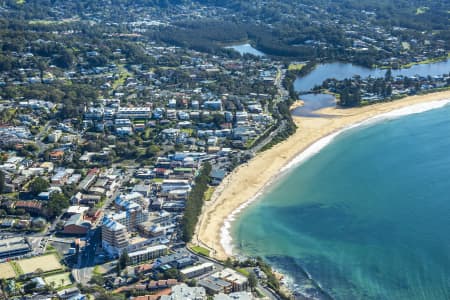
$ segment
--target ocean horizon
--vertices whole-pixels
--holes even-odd
[[[449,299],[450,293],[446,279],[450,278],[450,272],[440,270],[439,264],[447,265],[450,270],[449,243],[442,245],[419,243],[415,244],[405,229],[412,225],[415,237],[428,240],[430,233],[423,224],[419,227],[410,224],[420,211],[416,198],[431,202],[440,200],[428,189],[417,187],[430,178],[440,178],[443,183],[450,173],[450,148],[450,114],[449,99],[411,106],[378,116],[336,132],[318,141],[296,157],[291,163],[281,170],[282,176],[264,188],[260,193],[232,213],[226,221],[221,233],[222,245],[228,254],[232,251],[240,254],[263,257],[288,276],[297,289],[311,292],[311,284],[322,287],[334,299],[432,299]],[[448,163],[448,167],[434,173],[432,169],[423,182],[421,169],[437,163],[436,158],[442,159],[441,164]],[[438,271],[426,268],[427,251],[432,255],[441,254],[440,262],[432,261]],[[427,138],[447,142],[442,153],[430,150],[433,145]],[[401,239],[394,235],[391,240],[383,238],[383,230],[396,229]],[[411,142],[411,134],[416,130],[424,133],[418,139]],[[411,164],[416,165],[417,170],[407,170],[416,176],[400,171]],[[405,209],[407,198],[418,211]],[[396,269],[383,264],[393,258]],[[437,218],[445,226],[441,229],[450,228],[450,222]],[[409,254],[407,244],[418,248]],[[446,201],[444,211],[450,211],[450,201]],[[383,168],[388,170],[395,165],[394,171],[382,174]],[[414,276],[401,276],[412,271]],[[397,189],[392,182],[401,182]],[[411,187],[416,188],[416,193],[411,194]],[[447,185],[441,189],[450,188],[450,180]],[[439,142],[436,147],[444,147]],[[430,156],[417,156],[424,153]],[[411,163],[408,158],[417,160]],[[422,276],[433,278],[428,280]],[[428,218],[436,216],[422,216]]]

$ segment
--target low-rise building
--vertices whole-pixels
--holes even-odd
[[[222,270],[211,275],[212,278],[217,278],[231,283],[233,292],[247,291],[248,287],[248,278],[234,270],[229,268],[226,268]]]
[[[184,300],[188,299],[193,300],[203,300],[207,299],[206,292],[204,288],[202,287],[190,287],[185,284],[181,284],[173,287],[172,286],[172,291],[171,295],[165,295],[161,296],[160,300]]]
[[[63,234],[72,235],[86,235],[86,234],[89,230],[91,226],[90,222],[89,222],[85,220],[84,221],[83,214],[73,214],[66,222],[64,226],[64,228],[62,232]]]
[[[96,174],[92,172],[93,173],[88,174],[80,183],[78,186],[78,188],[84,191],[88,191],[90,187],[94,184],[97,178],[97,176]]]
[[[12,237],[14,238],[1,239],[0,242],[0,258],[11,257],[13,256],[22,255],[31,251],[31,248],[29,244],[27,239],[23,237]]]
[[[201,264],[183,269],[180,272],[188,278],[191,278],[205,274],[205,273],[213,271],[214,267],[214,264],[209,262],[206,262]]]
[[[54,131],[48,135],[48,141],[51,143],[57,143],[61,137],[62,135],[62,131],[60,130],[56,130]]]
[[[42,203],[38,201],[30,200],[32,201],[19,201],[15,202],[15,208],[18,209],[23,209],[28,212],[34,214],[41,214],[42,212]]]
[[[172,287],[178,284],[178,281],[175,279],[169,279],[165,280],[151,281],[150,282],[148,285],[148,289],[151,290],[165,289],[166,288]]]
[[[138,107],[128,108],[122,107],[117,111],[116,118],[121,119],[150,119],[152,114],[151,113],[151,108],[149,107]]]
[[[218,278],[214,278],[210,276],[207,277],[203,279],[201,279],[198,283],[198,285],[205,288],[209,295],[210,294],[216,294],[223,293],[227,294],[231,292],[232,292],[232,285],[231,283]]]
[[[214,296],[214,300],[252,300],[256,299],[251,293],[247,292],[235,292],[237,293],[232,293],[228,294],[220,293]]]
[[[130,260],[129,259],[130,264],[135,264],[157,258],[161,256],[166,255],[168,251],[168,247],[164,245],[157,245],[155,246],[151,246],[141,250],[129,253],[128,255]]]

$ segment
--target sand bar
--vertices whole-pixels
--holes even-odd
[[[289,164],[296,156],[315,142],[337,131],[370,118],[412,105],[446,99],[450,99],[450,91],[430,94],[409,97],[391,102],[376,104],[364,107],[347,109],[328,108],[320,110],[321,114],[336,116],[332,118],[322,117],[311,118],[301,117],[294,118],[298,128],[295,134],[285,141],[264,152],[259,154],[246,164],[240,166],[227,176],[222,183],[215,191],[210,201],[205,204],[192,243],[209,248],[212,256],[218,259],[225,259],[229,254],[229,249],[224,249],[221,240],[221,231],[228,216],[245,203],[263,190],[263,188],[275,178],[285,166]]]

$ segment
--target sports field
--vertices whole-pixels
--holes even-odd
[[[16,277],[16,274],[13,268],[9,262],[4,262],[6,263],[0,263],[0,279],[7,279]]]
[[[61,269],[62,267],[58,258],[53,254],[48,255],[39,256],[27,259],[17,261],[17,264],[20,268],[23,273],[26,274],[32,273],[39,269],[40,269],[44,272],[46,272]]]
[[[44,281],[49,285],[51,286],[52,284],[52,282],[54,282],[53,286],[58,289],[58,288],[67,286],[72,284],[72,282],[69,271],[68,273],[67,271],[66,273],[64,273],[53,275],[46,277],[44,277]]]

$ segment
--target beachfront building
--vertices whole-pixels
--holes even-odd
[[[232,284],[232,288],[233,292],[247,291],[248,287],[248,278],[234,270],[229,268],[226,268],[222,270],[211,275],[212,278],[215,278],[220,279],[226,281]]]
[[[208,276],[208,277],[201,279],[198,283],[198,285],[205,288],[208,293],[209,294],[213,294],[211,295],[222,293],[228,294],[228,293],[232,292],[232,284],[228,282],[221,279],[215,278]]]
[[[201,264],[183,269],[180,272],[188,278],[191,278],[205,274],[205,273],[213,271],[214,267],[214,264],[209,262],[206,262]]]

